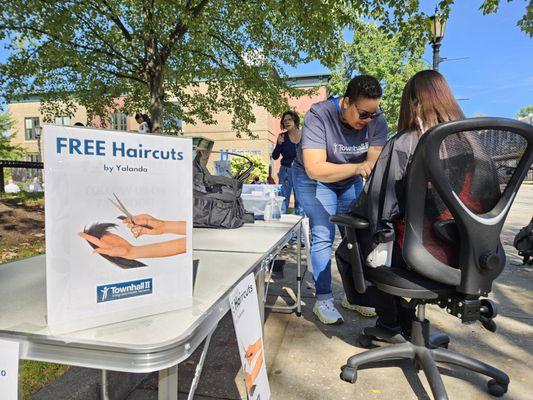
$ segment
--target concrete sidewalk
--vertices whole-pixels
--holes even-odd
[[[318,321],[312,312],[313,299],[312,276],[307,272],[303,284],[303,296],[305,303],[302,318],[292,314],[267,312],[265,327],[266,358],[273,400],[384,399],[431,399],[430,389],[422,373],[416,373],[409,362],[390,362],[383,368],[373,367],[359,370],[357,382],[352,385],[339,380],[340,368],[351,355],[364,351],[357,347],[356,340],[363,327],[375,324],[373,319],[365,319],[351,311],[339,309],[345,317],[345,324],[338,326],[325,326]],[[504,399],[533,399],[533,267],[523,266],[511,245],[516,232],[530,220],[533,212],[533,185],[523,185],[509,216],[502,236],[510,263],[497,281],[490,296],[498,304],[497,333],[492,333],[484,329],[480,323],[465,325],[436,306],[428,306],[427,318],[431,321],[433,330],[448,333],[451,338],[450,349],[465,353],[489,363],[509,374],[511,383]],[[244,384],[231,316],[228,314],[221,322],[212,339],[210,348],[195,399],[246,399]],[[492,399],[486,390],[486,377],[445,365],[440,368],[450,399]],[[288,261],[283,274],[275,276],[268,298],[269,303],[285,304],[292,301],[290,293],[295,281],[295,251],[287,250],[283,254]],[[179,366],[179,399],[185,399],[202,348]],[[157,375],[152,373],[127,399],[132,400],[157,399]],[[334,264],[334,294],[338,300],[342,297],[341,282]]]

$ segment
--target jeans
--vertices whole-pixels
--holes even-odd
[[[293,190],[293,168],[281,165],[278,176],[279,182],[282,186],[282,194],[285,199],[282,211],[285,215],[288,212],[290,201],[291,194]],[[295,214],[299,215],[303,215],[303,211],[297,196],[295,192],[295,201],[294,206]]]
[[[363,183],[360,177],[350,184],[330,183],[323,183],[309,178],[305,171],[299,168],[293,168],[296,195],[303,207],[304,212],[309,218],[311,233],[311,259],[317,299],[325,300],[333,297],[331,285],[331,267],[332,247],[335,236],[335,225],[328,220],[330,216],[338,214],[346,214],[362,191]],[[342,237],[345,231],[339,227]]]

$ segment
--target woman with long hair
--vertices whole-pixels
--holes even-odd
[[[384,259],[388,259],[394,267],[405,267],[405,263],[401,255],[403,242],[404,214],[406,197],[407,171],[420,137],[429,129],[438,124],[465,118],[444,77],[434,70],[427,70],[416,73],[407,83],[402,94],[398,127],[398,133],[388,141],[380,155],[373,172],[366,184],[362,195],[352,209],[351,214],[365,218],[369,221],[369,228],[358,232],[358,241],[366,263],[364,268],[381,266]],[[364,294],[357,294],[350,264],[350,251],[347,247],[347,243],[343,240],[336,252],[337,263],[342,279],[344,288],[349,302],[374,307],[378,316],[376,326],[409,335],[412,311],[402,306],[402,299],[380,291],[374,286],[369,286]],[[453,251],[441,251],[445,243],[434,242],[435,258],[448,257]],[[392,251],[392,257],[376,257],[376,252]],[[380,260],[374,264],[376,259]]]

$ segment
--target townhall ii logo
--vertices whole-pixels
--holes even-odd
[[[147,278],[147,279],[103,285],[97,286],[96,290],[97,292],[97,303],[100,303],[115,300],[150,294],[152,293],[152,278]]]

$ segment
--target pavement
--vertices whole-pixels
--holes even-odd
[[[373,325],[374,319],[363,318],[353,311],[345,310],[340,306],[342,287],[336,266],[332,265],[333,285],[338,307],[345,319],[345,323],[337,326],[327,326],[320,323],[312,312],[313,298],[312,276],[307,272],[303,282],[303,312],[301,317],[291,314],[267,311],[265,325],[266,362],[273,400],[384,399],[406,400],[411,399],[431,399],[431,392],[423,373],[416,373],[409,361],[392,361],[385,364],[377,364],[358,371],[358,380],[354,385],[339,380],[340,368],[351,355],[365,351],[357,346],[357,338],[363,327]],[[496,281],[490,296],[498,305],[497,331],[492,333],[484,329],[480,323],[461,324],[460,320],[447,314],[437,306],[428,306],[426,316],[432,323],[432,332],[446,332],[451,338],[450,349],[478,358],[508,373],[512,382],[504,399],[533,399],[533,266],[521,266],[521,261],[512,245],[514,235],[531,219],[533,212],[533,185],[523,185],[507,219],[502,238],[509,260],[509,265]],[[200,382],[195,395],[195,400],[220,399],[246,399],[244,383],[231,315],[223,317],[213,337]],[[450,399],[492,399],[486,390],[486,378],[472,372],[442,364],[439,368]],[[293,250],[284,250],[282,255],[287,261],[282,273],[274,275],[267,301],[271,304],[286,304],[292,302],[295,274],[295,254]],[[200,355],[201,346],[190,358],[179,365],[179,400],[185,399]],[[157,374],[150,374],[125,398],[129,400],[146,400],[157,399]],[[34,397],[41,399],[51,398],[86,399],[90,397],[77,394],[66,397],[54,393],[54,388],[66,386],[73,373],[83,376],[83,369],[74,368],[66,374]],[[94,375],[96,371],[86,370],[86,374]]]

